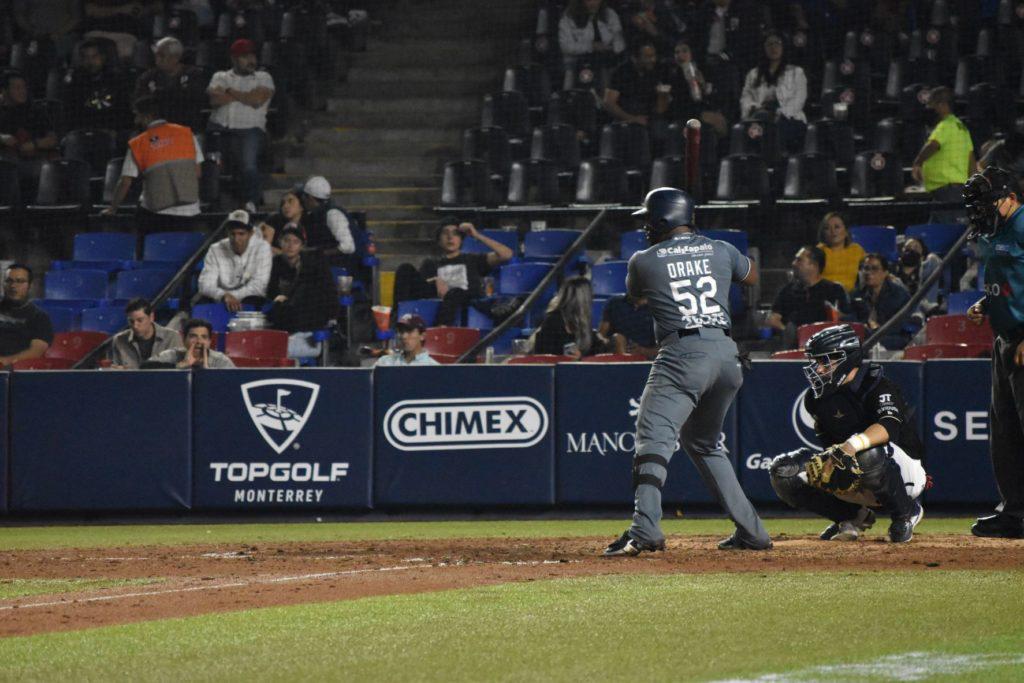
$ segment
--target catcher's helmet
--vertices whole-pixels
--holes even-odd
[[[650,191],[646,196],[642,208],[631,215],[645,218],[644,230],[649,242],[653,244],[663,239],[673,229],[679,226],[693,226],[695,205],[693,199],[684,191],[669,187],[661,187]]]
[[[964,185],[964,199],[972,238],[982,235],[992,235],[998,230],[999,224],[995,203],[1011,193],[1020,194],[1020,189],[1017,181],[1013,174],[997,166],[989,166],[984,171],[972,175]]]
[[[808,340],[804,350],[810,363],[802,368],[816,399],[835,391],[854,368],[859,367],[863,360],[863,354],[860,339],[850,325],[844,324],[826,328],[816,333]]]

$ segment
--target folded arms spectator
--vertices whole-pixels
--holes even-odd
[[[395,327],[401,347],[401,351],[393,352],[378,359],[374,365],[384,367],[394,367],[420,365],[439,365],[437,361],[432,358],[424,348],[426,324],[422,317],[415,314],[405,314],[398,320]]]
[[[245,304],[261,307],[265,300],[272,267],[271,247],[262,239],[253,239],[253,229],[248,212],[238,209],[229,215],[227,228],[229,236],[213,244],[208,250],[199,279],[199,290],[201,295],[213,301],[222,301],[229,311],[236,312]]]
[[[819,225],[819,247],[825,253],[825,267],[821,277],[837,283],[849,292],[856,288],[860,262],[865,254],[863,247],[852,240],[844,217],[837,212],[827,212]]]
[[[0,366],[9,366],[18,360],[42,357],[53,340],[53,329],[48,315],[29,300],[29,292],[33,277],[31,269],[24,265],[16,263],[8,267],[4,281],[4,297],[0,304]]]
[[[182,349],[181,335],[174,330],[157,324],[155,320],[155,311],[146,299],[138,298],[129,302],[125,309],[129,329],[121,331],[113,337],[110,347],[109,358],[113,367],[120,369],[139,369],[145,362],[167,350]]]
[[[183,332],[185,339],[185,348],[179,348],[166,350],[155,356],[153,360],[163,364],[171,364],[180,369],[212,369],[235,368],[234,364],[229,357],[224,354],[212,349],[213,330],[210,322],[200,319],[191,319],[185,323]]]
[[[740,109],[742,118],[760,118],[776,122],[780,141],[784,149],[791,152],[801,151],[803,145],[807,119],[803,110],[807,97],[807,80],[803,69],[786,61],[782,36],[771,34],[764,40],[764,56],[758,65],[747,73],[740,99]]]

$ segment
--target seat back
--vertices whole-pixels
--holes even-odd
[[[770,196],[770,189],[765,160],[757,156],[738,154],[728,156],[720,161],[717,190],[716,195],[717,199],[727,201],[760,201],[766,199]]]
[[[19,209],[22,205],[22,199],[20,189],[20,176],[18,164],[16,162],[6,159],[0,159],[0,209]]]
[[[481,125],[485,127],[492,126],[498,126],[504,129],[512,139],[524,139],[529,132],[529,106],[523,93],[516,91],[503,91],[485,95],[481,117]]]
[[[512,90],[520,92],[526,97],[527,102],[530,107],[545,107],[551,94],[551,81],[547,70],[544,65],[535,63],[520,65],[506,70],[503,85],[503,90]]]
[[[780,150],[776,127],[775,123],[752,119],[738,122],[730,128],[730,155],[748,155],[759,156],[769,164],[776,164],[780,156]]]
[[[447,162],[445,165],[442,186],[441,205],[446,206],[487,206],[493,203],[492,191],[486,163],[478,159]]]
[[[621,160],[601,157],[585,160],[581,162],[578,172],[575,198],[576,202],[585,204],[620,203],[627,201],[629,193],[628,188],[626,170]]]
[[[81,330],[86,331],[93,331],[111,335],[115,334],[127,326],[126,317],[123,308],[115,306],[103,306],[99,307],[88,308],[81,311]]]
[[[643,230],[633,230],[621,233],[620,238],[620,246],[619,255],[620,259],[627,260],[635,253],[645,249],[650,246],[646,236]]]
[[[585,89],[572,89],[552,92],[548,106],[548,124],[566,124],[571,126],[576,130],[581,131],[588,137],[593,136],[597,130],[597,109],[594,98],[590,91]]]
[[[552,266],[545,263],[520,263],[501,266],[499,290],[501,294],[512,295],[526,294],[532,291],[548,273]]]
[[[64,305],[59,301],[56,302],[44,300],[38,300],[34,302],[36,306],[44,311],[50,319],[51,325],[54,332],[65,332],[79,329],[80,325],[80,307],[73,302],[66,302],[71,305]]]
[[[106,272],[101,270],[79,269],[66,269],[68,270],[51,271],[46,274],[44,290],[46,299],[57,300],[101,300],[106,298],[107,290],[108,276]]]
[[[143,261],[150,261],[181,264],[185,262],[202,244],[205,239],[205,234],[196,232],[163,232],[147,235],[144,240]]]
[[[237,368],[268,368],[295,367],[296,360],[285,357],[255,358],[233,355],[228,355]]]
[[[955,358],[986,358],[991,356],[992,346],[984,344],[929,344],[908,347],[904,350],[903,359],[920,361],[944,358],[948,359]]]
[[[905,236],[921,240],[928,250],[941,256],[947,253],[966,228],[963,224],[956,223],[948,224],[918,224],[908,226],[905,232]]]
[[[886,117],[876,122],[873,135],[873,148],[878,151],[891,154],[900,152],[900,136],[899,125],[896,119],[891,117]]]
[[[898,158],[895,154],[878,151],[865,151],[856,155],[851,178],[851,191],[854,196],[861,197],[892,197],[901,193],[903,182],[903,172]]]
[[[742,254],[747,255],[749,251],[749,238],[746,231],[733,229],[710,229],[706,230],[701,230],[700,234],[710,239],[723,241],[733,245]]]
[[[783,196],[788,199],[828,199],[838,195],[838,185],[836,173],[835,161],[825,155],[816,153],[804,153],[788,157]]]
[[[141,297],[152,300],[176,274],[175,270],[159,268],[122,271],[117,274],[115,285],[115,298],[123,300]]]
[[[135,260],[136,236],[130,233],[105,232],[103,233],[82,233],[75,235],[73,246],[73,260],[77,262],[126,261]]]
[[[509,205],[546,205],[559,203],[560,197],[558,178],[558,169],[555,162],[544,159],[531,159],[513,162],[509,174],[507,201]]]
[[[480,340],[480,329],[468,327],[455,327],[441,326],[426,329],[424,347],[431,356],[440,356],[446,360],[456,358],[474,346]]]
[[[850,237],[852,241],[858,244],[868,253],[874,253],[881,254],[892,264],[898,256],[897,247],[897,232],[893,226],[873,225],[856,225],[849,228]]]
[[[215,333],[225,333],[228,329],[228,324],[231,320],[233,315],[222,303],[218,302],[210,303],[197,304],[193,306],[191,316],[194,318],[209,321]]]
[[[651,165],[650,139],[647,127],[638,123],[616,122],[603,126],[600,141],[600,157],[620,159],[628,170],[640,170],[647,171]]]
[[[965,315],[970,306],[979,301],[984,297],[984,292],[975,290],[967,290],[969,291],[954,292],[949,294],[947,300],[947,312],[951,315]]]
[[[573,230],[551,229],[553,230],[532,231],[525,234],[523,257],[528,260],[543,260],[554,261],[567,251],[580,236],[580,231]]]
[[[594,296],[601,296],[606,297],[626,293],[625,284],[628,262],[624,261],[608,261],[593,266],[591,273],[593,292]]]
[[[12,367],[15,371],[38,370],[70,370],[76,361],[69,359],[40,357],[42,358],[23,359],[16,361]]]
[[[397,304],[397,310],[396,314],[398,319],[407,314],[415,314],[421,316],[428,326],[434,323],[440,303],[440,299],[419,299],[402,301]]]
[[[561,355],[545,354],[530,354],[532,355],[515,356],[508,359],[507,364],[513,365],[518,364],[553,364],[565,362],[571,362],[575,360],[573,357]]]
[[[64,359],[76,362],[82,359],[108,337],[106,333],[91,331],[70,331],[55,334],[53,341],[45,353],[45,358],[55,358]]]
[[[91,205],[91,190],[90,186],[91,168],[87,162],[77,159],[62,159],[42,162],[35,204],[41,207],[49,208],[63,207],[86,211]]]
[[[651,165],[650,180],[648,186],[650,191],[662,187],[686,187],[687,183],[685,159],[683,156],[663,156],[654,160]]]
[[[462,159],[467,160],[478,159],[484,162],[489,173],[504,176],[508,174],[511,161],[509,142],[509,136],[503,128],[491,126],[465,129],[463,136]]]
[[[560,171],[568,171],[575,172],[581,161],[580,143],[574,126],[563,123],[534,128],[531,143],[531,159],[547,159],[555,163]]]
[[[853,162],[854,154],[854,144],[853,131],[850,125],[827,118],[809,123],[805,140],[805,151],[822,154],[836,161],[837,164],[847,165]]]
[[[288,350],[288,333],[281,330],[247,330],[249,331],[226,332],[225,352],[228,356],[248,358],[287,358]]]
[[[111,132],[98,130],[75,130],[68,133],[62,141],[63,158],[68,159],[74,159],[86,162],[89,166],[92,177],[103,177],[106,171],[108,163],[117,153],[116,138]]]
[[[978,344],[991,346],[995,337],[987,317],[981,325],[976,325],[969,320],[966,315],[941,315],[931,317],[926,321],[925,338],[927,344]]]
[[[519,251],[518,237],[518,233],[511,230],[488,229],[478,231],[483,235],[508,247],[512,250],[514,255],[518,255]],[[461,246],[462,253],[488,253],[492,250],[480,241],[472,237],[466,237]]]

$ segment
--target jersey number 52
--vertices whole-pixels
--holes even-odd
[[[712,301],[717,292],[717,284],[714,277],[705,275],[696,280],[695,287],[700,291],[695,294],[692,290],[692,283],[690,279],[683,279],[671,281],[670,285],[674,300],[679,304],[678,309],[683,315],[690,316],[701,314],[713,314],[721,311],[721,307]]]

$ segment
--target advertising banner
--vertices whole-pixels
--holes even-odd
[[[598,505],[629,504],[633,499],[631,471],[635,445],[636,416],[650,366],[646,363],[602,364],[561,364],[556,368],[557,436],[555,444],[557,500],[560,504],[589,504]],[[684,450],[677,450],[670,462],[667,482],[663,490],[664,504],[712,503],[716,502]],[[735,408],[727,414],[722,433],[726,450],[732,455],[737,443]]]
[[[549,366],[451,366],[389,367],[374,370],[377,421],[375,451],[375,505],[427,505],[551,505],[554,501],[553,432],[553,367]]]
[[[10,379],[11,420],[10,485],[10,509],[14,512],[131,510],[146,511],[181,511],[191,507],[191,438],[190,373],[166,371],[101,372],[70,371],[64,372],[34,371],[13,373]]]
[[[367,508],[371,507],[372,395],[372,373],[367,369],[293,369],[209,371],[194,375],[194,507],[203,509],[306,508]]]

